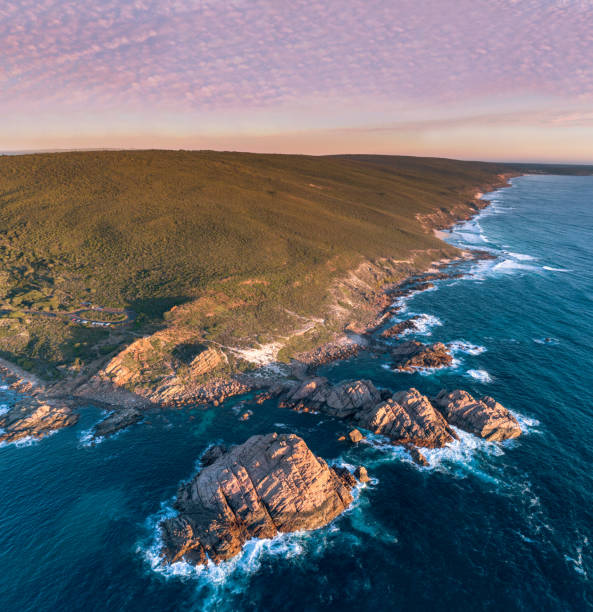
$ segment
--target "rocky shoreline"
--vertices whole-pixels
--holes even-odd
[[[90,445],[142,421],[147,410],[201,403],[217,406],[230,396],[260,390],[248,403],[261,404],[273,398],[281,408],[322,414],[342,421],[351,431],[340,439],[355,445],[369,443],[369,434],[382,437],[387,443],[405,448],[419,466],[429,466],[424,449],[438,449],[457,442],[460,430],[493,443],[521,436],[521,426],[511,412],[491,397],[475,398],[462,389],[442,390],[432,398],[413,388],[394,391],[376,387],[371,380],[346,380],[335,383],[316,375],[317,367],[337,360],[348,359],[363,351],[389,356],[394,372],[410,372],[449,367],[453,364],[452,348],[440,342],[428,344],[403,337],[419,328],[419,315],[393,322],[392,318],[403,313],[402,301],[415,293],[432,289],[437,281],[461,277],[457,264],[491,256],[485,252],[462,252],[457,260],[439,260],[420,273],[411,274],[402,282],[385,283],[382,275],[387,268],[364,264],[376,286],[357,277],[359,298],[365,306],[366,318],[345,324],[345,336],[298,355],[288,364],[275,369],[263,365],[266,375],[251,372],[202,382],[196,382],[225,359],[225,354],[213,347],[204,348],[188,363],[189,380],[184,381],[175,373],[155,388],[145,385],[141,377],[134,379],[125,365],[125,356],[150,351],[150,338],[142,338],[123,351],[124,358],[113,359],[96,375],[87,380],[48,387],[39,380],[0,361],[0,372],[9,386],[24,397],[0,417],[0,442],[10,443],[32,438],[36,440],[77,422],[76,404],[95,403],[111,408],[107,415],[88,432]],[[214,445],[203,454],[198,472],[179,487],[173,507],[176,514],[159,521],[161,563],[168,564],[183,562],[198,566],[224,562],[239,554],[248,540],[325,527],[350,507],[356,487],[370,480],[364,465],[349,469],[331,466],[311,451],[303,439],[294,434],[253,435],[243,443],[229,448]],[[244,420],[253,412],[247,408],[239,417]]]
[[[3,360],[0,360],[0,376],[8,388],[20,394],[21,398],[7,411],[0,415],[0,443],[11,443],[20,442],[30,439],[39,439],[51,434],[59,429],[76,424],[79,418],[78,414],[75,410],[75,403],[70,401],[51,398],[46,395],[44,386],[38,378]]]
[[[410,275],[401,282],[387,283],[381,278],[394,270],[394,263],[386,264],[382,267],[369,263],[363,265],[376,287],[359,280],[357,290],[370,316],[363,322],[345,324],[346,335],[296,356],[291,363],[263,376],[259,372],[238,374],[201,383],[174,380],[155,389],[138,386],[131,390],[125,377],[118,382],[118,376],[122,376],[112,361],[102,373],[82,382],[71,381],[48,385],[7,362],[0,362],[0,373],[12,388],[32,398],[24,398],[18,408],[0,417],[0,441],[11,441],[27,437],[40,438],[57,429],[74,424],[79,419],[74,407],[90,403],[109,406],[113,411],[93,429],[93,436],[97,439],[110,435],[141,420],[145,410],[199,404],[218,405],[231,396],[261,389],[271,389],[278,383],[295,378],[301,380],[310,376],[323,364],[352,357],[362,351],[391,352],[395,369],[409,371],[421,368],[445,367],[453,362],[450,350],[440,343],[430,346],[413,341],[392,346],[385,345],[415,327],[416,322],[413,318],[394,325],[378,334],[385,322],[398,311],[397,302],[413,293],[431,289],[436,281],[460,276],[454,264],[491,257],[488,252],[462,252],[457,260],[442,260],[432,263],[423,273]],[[476,197],[473,202],[464,204],[447,213],[441,211],[429,218],[418,219],[428,231],[447,228],[478,213],[488,203]],[[219,362],[224,356],[210,348],[190,365],[197,377],[207,371],[213,361]],[[489,189],[505,186],[511,175],[500,175],[499,181],[485,187]]]

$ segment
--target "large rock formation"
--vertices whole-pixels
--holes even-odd
[[[169,562],[184,560],[193,564],[205,564],[210,559],[216,563],[230,558],[239,553],[244,543],[251,538],[270,538],[281,532],[315,529],[327,524],[340,514],[352,501],[351,491],[356,481],[349,472],[329,467],[326,462],[312,453],[303,440],[295,435],[274,434],[254,436],[227,452],[220,448],[208,458],[211,463],[205,467],[188,483],[180,486],[174,506],[179,514],[160,523],[163,543],[162,555]]]
[[[198,376],[202,376],[214,370],[223,362],[220,353],[214,348],[210,347],[196,355],[191,362],[189,368],[192,376],[196,377]]]
[[[153,403],[169,405],[179,405],[189,401],[206,402],[215,399],[222,401],[226,396],[245,391],[249,388],[235,380],[226,381],[217,379],[225,359],[224,353],[212,347],[208,347],[196,339],[194,332],[172,329],[165,329],[135,341],[111,359],[101,371],[86,385],[85,391],[95,395],[108,394],[107,388],[131,390],[138,396]]]
[[[358,413],[355,418],[361,426],[375,433],[388,436],[394,443],[406,445],[412,444],[416,446],[432,448],[441,447],[450,442],[456,437],[441,414],[434,408],[428,398],[412,387],[406,391],[399,391],[385,401]]]
[[[375,433],[385,435],[398,444],[412,444],[425,447],[441,447],[454,439],[455,435],[441,414],[433,407],[428,398],[415,389],[397,392],[392,396],[387,392],[381,392],[368,380],[350,380],[333,385],[324,378],[316,377],[289,388],[281,402],[282,406],[300,410],[313,410],[350,420],[362,427]]]
[[[308,410],[321,411],[339,418],[351,418],[361,409],[370,407],[381,401],[381,394],[370,380],[349,380],[333,385],[326,378],[316,377],[304,381],[297,385],[290,388],[285,394],[280,405],[298,410]]]
[[[274,392],[282,394],[280,406],[306,411],[313,410],[345,419],[360,427],[388,437],[394,444],[401,444],[409,448],[415,447],[436,448],[443,446],[458,438],[451,426],[455,426],[492,441],[499,441],[520,436],[521,428],[510,412],[489,396],[476,401],[469,393],[459,390],[449,393],[443,390],[433,401],[413,388],[391,394],[385,390],[379,391],[370,380],[351,380],[333,384],[324,378],[316,377],[297,383],[290,383],[280,387]]]
[[[450,423],[473,434],[491,441],[498,441],[518,437],[522,432],[519,424],[513,415],[505,408],[491,397],[486,396],[476,401],[468,392],[461,390],[456,390],[449,392],[442,390],[434,400],[436,405]]]
[[[54,431],[75,424],[78,420],[78,415],[69,406],[47,402],[42,402],[34,398],[27,401],[22,401],[15,405],[5,414],[0,417],[0,442],[15,442],[28,438],[38,439],[48,435]]]
[[[450,366],[453,362],[453,358],[447,346],[442,343],[436,343],[431,345],[427,345],[417,341],[408,341],[394,347],[391,351],[394,361],[394,368],[401,371],[413,371],[426,368],[438,368]]]

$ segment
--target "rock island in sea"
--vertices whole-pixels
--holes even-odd
[[[174,505],[177,515],[160,523],[162,538],[162,555],[167,562],[185,561],[194,564],[216,563],[232,558],[240,552],[245,542],[253,538],[272,538],[280,533],[316,529],[326,525],[343,512],[353,501],[352,492],[357,480],[346,469],[330,467],[323,459],[314,455],[301,438],[294,434],[274,434],[253,436],[244,443],[228,450],[217,446],[204,457],[205,464],[194,478],[180,487]]]

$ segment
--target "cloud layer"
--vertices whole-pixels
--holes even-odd
[[[374,123],[396,119],[397,110],[421,105],[463,107],[471,115],[473,104],[512,98],[553,98],[568,106],[593,102],[593,0],[224,0],[0,0],[0,125],[26,113],[115,112],[244,113],[292,108],[308,109],[310,126],[314,125],[316,109],[345,114],[356,108],[358,122]]]
[[[152,105],[185,108],[263,106],[307,98],[372,97],[411,100],[430,96],[445,100],[484,93],[533,92],[582,98],[593,95],[593,5],[589,2],[569,2],[490,0],[362,0],[313,2],[300,0],[236,0],[231,2],[178,0],[105,0],[98,2],[71,0],[19,0],[0,3],[0,31],[1,49],[0,86],[2,103],[89,105]]]

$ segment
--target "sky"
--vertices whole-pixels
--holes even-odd
[[[593,0],[4,0],[0,0],[0,151],[83,148],[165,148],[237,150],[315,154],[358,153],[429,155],[485,160],[593,162]]]

